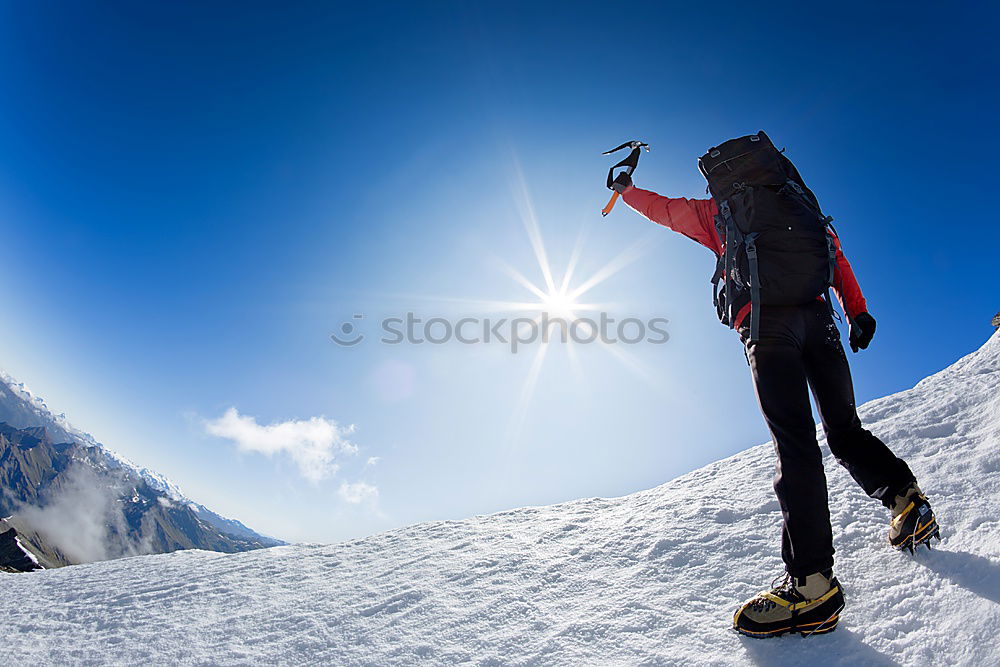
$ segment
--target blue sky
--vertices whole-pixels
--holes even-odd
[[[50,3],[9,3],[0,10],[0,215],[3,227],[1,365],[109,446],[177,481],[191,497],[263,531],[293,540],[331,541],[427,519],[457,518],[517,506],[633,492],[767,439],[738,339],[715,321],[709,297],[710,253],[620,207],[602,221],[607,160],[598,153],[633,137],[650,142],[635,182],[667,195],[705,196],[695,159],[710,145],[763,128],[785,148],[836,223],[879,327],[873,347],[852,359],[859,402],[900,390],[983,343],[997,308],[995,251],[1000,239],[988,202],[994,186],[997,53],[990,32],[998,13],[984,2],[946,11],[929,3],[811,7],[803,3],[700,8],[693,4],[479,3],[378,4],[345,10],[323,3]],[[630,346],[627,364],[603,346],[550,346],[529,395],[536,348],[514,356],[499,346],[335,346],[328,337],[357,312],[371,334],[380,317],[411,311],[456,316],[476,310],[469,302],[534,300],[502,267],[511,266],[536,284],[544,282],[524,222],[529,206],[558,281],[583,235],[575,276],[582,280],[625,251],[639,257],[589,291],[585,300],[614,304],[615,313],[669,318],[668,344]],[[294,459],[263,426],[315,420],[333,460]],[[209,427],[233,408],[257,451],[244,451]]]

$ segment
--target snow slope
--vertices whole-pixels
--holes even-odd
[[[860,412],[867,424],[909,462],[938,511],[944,537],[939,550],[900,555],[886,545],[887,512],[858,489],[844,470],[827,457],[839,575],[846,588],[848,605],[838,630],[829,636],[759,640],[745,639],[728,630],[734,606],[780,573],[778,508],[770,489],[773,461],[770,445],[761,445],[650,490],[615,499],[586,499],[548,507],[524,508],[466,520],[428,523],[341,544],[286,546],[232,555],[195,551],[132,558],[32,573],[0,575],[0,657],[4,664],[313,664],[368,665],[402,664],[551,665],[681,664],[1000,665],[1000,434],[1000,332],[980,350],[904,392],[865,404]]]

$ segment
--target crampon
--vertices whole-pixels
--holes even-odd
[[[918,492],[910,497],[909,502],[900,514],[894,517],[890,524],[889,542],[896,550],[907,550],[913,555],[917,546],[924,545],[930,550],[932,537],[941,540],[939,525],[927,499],[923,494]]]

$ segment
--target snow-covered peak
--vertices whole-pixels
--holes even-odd
[[[160,473],[141,466],[96,440],[91,434],[76,427],[70,422],[64,413],[55,414],[48,406],[45,400],[33,391],[24,383],[18,381],[5,372],[0,371],[0,379],[12,393],[29,406],[36,416],[35,423],[14,424],[18,426],[43,426],[55,431],[55,435],[68,435],[74,443],[99,448],[106,456],[111,468],[124,468],[136,475],[156,490],[162,492],[178,503],[194,503],[185,497],[179,486]]]
[[[0,421],[6,421],[19,428],[38,426],[44,427],[55,441],[66,441],[94,448],[101,459],[99,465],[111,469],[120,469],[144,482],[150,487],[178,505],[185,505],[198,514],[199,518],[215,528],[231,535],[253,540],[261,537],[237,520],[223,517],[187,497],[176,483],[160,473],[139,465],[100,442],[89,433],[74,426],[63,413],[55,414],[43,398],[31,390],[27,385],[0,371]],[[267,538],[268,543],[279,541],[272,538]]]
[[[34,414],[36,418],[36,423],[28,424],[13,424],[18,427],[29,426],[45,426],[49,428],[55,427],[56,432],[63,432],[73,437],[74,441],[83,444],[95,446],[100,446],[92,435],[77,428],[70,423],[66,417],[65,413],[54,414],[42,397],[31,391],[25,383],[19,381],[0,369],[0,381],[5,385],[12,395],[20,399]]]

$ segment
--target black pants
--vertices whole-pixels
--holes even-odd
[[[825,303],[818,300],[805,306],[762,306],[759,341],[748,345],[747,354],[760,407],[774,440],[778,461],[774,487],[783,514],[782,557],[790,574],[804,576],[833,566],[833,549],[826,481],[808,394],[810,388],[818,406],[831,451],[868,495],[890,506],[896,494],[915,479],[905,462],[895,456],[882,441],[863,428],[857,414],[850,370],[840,336]],[[745,340],[748,332],[741,330]]]

